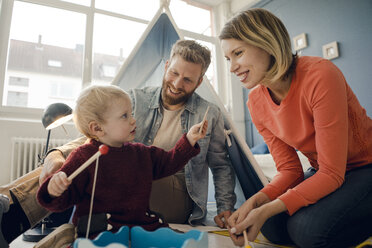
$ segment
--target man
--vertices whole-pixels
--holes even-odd
[[[166,150],[172,148],[179,137],[193,125],[201,121],[209,105],[208,118],[208,129],[206,137],[198,142],[201,148],[200,154],[191,160],[184,169],[174,175],[154,182],[150,202],[150,208],[162,215],[167,222],[195,224],[204,220],[207,213],[208,181],[208,165],[213,174],[218,215],[214,218],[218,226],[224,227],[224,220],[228,219],[235,204],[236,198],[234,191],[235,177],[225,149],[223,129],[224,125],[222,115],[218,107],[206,101],[194,92],[201,84],[205,73],[210,63],[210,51],[206,48],[191,40],[180,40],[173,46],[170,58],[166,63],[162,87],[135,89],[129,92],[133,106],[133,112],[138,124],[135,141],[150,145],[155,145]],[[21,191],[17,187],[11,189],[11,194],[23,211],[32,226],[44,217],[46,213],[35,201],[35,195],[38,185],[33,185],[27,195],[22,189],[30,189],[23,184]],[[69,143],[49,153],[44,164],[39,178],[41,182],[58,170],[70,152],[86,140],[80,139]],[[9,194],[9,186],[6,190],[0,188],[0,193]],[[29,179],[36,183],[35,179]]]

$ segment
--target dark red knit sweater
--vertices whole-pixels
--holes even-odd
[[[99,164],[96,189],[94,199],[93,213],[109,213],[111,216],[108,221],[113,227],[112,232],[116,232],[121,226],[126,225],[130,227],[139,225],[148,230],[154,230],[160,227],[169,226],[165,223],[160,223],[158,216],[151,217],[147,213],[149,209],[149,203],[152,181],[164,177],[171,175],[180,170],[193,156],[197,155],[200,151],[198,144],[192,147],[184,134],[173,149],[167,152],[162,149],[152,146],[148,146],[138,143],[126,143],[120,148],[110,147],[107,155],[103,155],[99,157]],[[73,179],[72,183],[66,191],[59,197],[55,198],[51,198],[47,191],[47,187],[50,177],[40,186],[37,196],[39,203],[47,209],[53,212],[61,212],[76,204],[76,209],[72,219],[75,226],[79,217],[88,215],[94,176],[95,164],[95,160],[90,166]],[[83,145],[70,154],[62,168],[60,170],[65,172],[68,176],[93,155],[98,151],[98,148],[102,143],[93,140],[88,144]]]

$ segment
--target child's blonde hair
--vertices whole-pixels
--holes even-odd
[[[78,130],[83,134],[89,138],[96,138],[90,133],[89,125],[93,120],[101,124],[105,123],[104,117],[103,117],[108,108],[113,104],[115,100],[125,98],[129,100],[128,94],[123,90],[117,86],[112,85],[106,86],[91,86],[83,90],[80,94],[76,102],[76,105],[73,116],[74,122]]]

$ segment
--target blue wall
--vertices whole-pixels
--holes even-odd
[[[361,104],[366,110],[369,117],[372,117],[372,0],[273,0],[271,1],[263,1],[255,7],[265,8],[270,11],[280,18],[287,28],[291,38],[302,33],[307,33],[308,47],[302,50],[301,55],[316,56],[322,56],[322,46],[333,41],[338,41],[340,57],[332,60],[333,63],[341,69],[348,83],[358,98]],[[260,142],[259,138],[248,134],[252,132],[248,128],[247,132],[247,142],[254,145]]]

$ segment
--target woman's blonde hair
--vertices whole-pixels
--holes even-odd
[[[278,80],[287,78],[294,69],[297,56],[292,54],[291,43],[287,30],[281,20],[267,10],[257,8],[244,11],[236,15],[225,24],[219,36],[221,40],[232,38],[243,41],[250,45],[258,47],[262,49],[271,55],[271,61],[269,69],[266,74],[264,82],[274,82]]]
[[[96,138],[91,133],[89,129],[89,125],[93,120],[101,124],[105,124],[104,114],[116,100],[125,98],[129,100],[129,96],[125,91],[118,87],[113,85],[105,86],[98,86],[94,85],[96,86],[91,86],[83,90],[80,94],[76,102],[76,105],[73,116],[74,122],[78,130],[83,134],[89,138]]]

